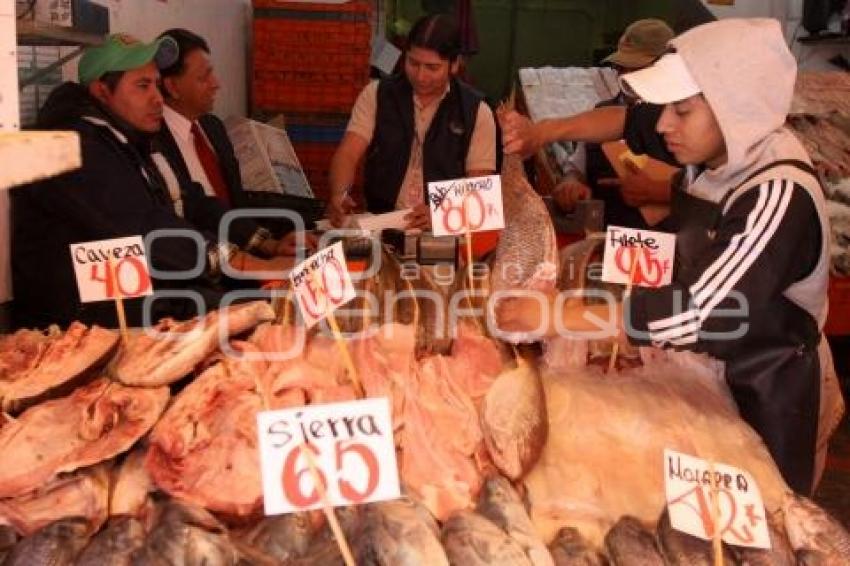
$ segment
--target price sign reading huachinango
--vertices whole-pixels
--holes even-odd
[[[353,299],[356,295],[347,266],[341,241],[321,250],[294,268],[291,273],[290,278],[297,301],[307,327],[311,327],[341,306]]]
[[[328,503],[334,507],[399,498],[400,492],[389,405],[387,398],[372,398],[364,400],[321,405],[313,405],[292,409],[262,412],[257,415],[265,513],[269,515],[320,508],[322,504],[322,492],[326,493]]]
[[[719,528],[722,540],[729,544],[757,548],[771,548],[766,516],[763,501],[758,487],[753,477],[747,472],[728,465],[720,464],[710,465],[704,460],[668,449],[664,451],[664,472],[666,499],[672,526],[678,530],[710,541]],[[716,522],[713,516],[713,507],[717,509]]]
[[[120,298],[130,298],[149,295],[153,292],[145,248],[141,236],[128,237],[71,244],[70,249],[71,259],[73,263],[81,302],[85,303]]]
[[[604,252],[602,281],[629,285],[631,277],[631,284],[636,286],[657,287],[670,284],[672,280],[676,236],[668,233],[612,226],[607,229]]]
[[[501,179],[499,175],[492,175],[482,177],[464,178],[428,183],[428,197],[432,223],[432,230],[435,236],[459,235],[472,232],[503,229],[505,224],[503,213]]]

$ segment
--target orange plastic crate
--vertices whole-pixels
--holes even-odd
[[[850,335],[850,277],[838,277],[830,276],[828,289],[829,309],[826,324],[824,330],[825,334],[832,336],[846,335]]]

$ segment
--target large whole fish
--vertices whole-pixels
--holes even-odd
[[[502,192],[505,227],[501,234],[492,265],[491,292],[499,292],[524,289],[545,292],[554,291],[557,276],[558,260],[554,229],[547,209],[541,198],[529,184],[525,176],[522,163],[518,156],[506,156],[502,170]],[[511,341],[526,342],[534,339],[532,335],[512,332]]]
[[[713,555],[713,546],[712,542],[688,534],[674,529],[670,521],[669,513],[665,510],[657,524],[657,538],[663,556],[667,564],[673,566],[711,566],[715,563]],[[727,546],[721,545],[724,564],[734,564],[735,560]]]
[[[771,545],[771,549],[765,549],[738,547],[734,549],[738,563],[744,566],[796,566],[797,559],[786,535],[778,513],[768,515],[767,522]]]
[[[565,527],[559,530],[554,540],[550,543],[549,548],[551,555],[556,566],[607,566],[608,562],[604,556],[595,549],[591,545],[580,533],[577,529],[570,527]]]
[[[499,475],[493,475],[486,480],[479,496],[477,511],[507,533],[510,537],[520,545],[534,566],[554,566],[553,560],[547,548],[536,532],[520,497],[508,480]]]
[[[320,523],[314,520],[310,513],[295,513],[266,517],[259,522],[242,537],[242,542],[281,562],[304,556],[310,548],[312,540],[319,530]]]
[[[536,463],[545,445],[548,434],[548,422],[546,404],[540,375],[535,367],[521,360],[518,367],[503,371],[490,388],[484,399],[481,410],[482,433],[490,455],[497,468],[511,480],[518,480]]]
[[[424,507],[410,500],[402,499],[370,504],[365,507],[359,527],[353,537],[355,541],[355,550],[358,566],[416,566],[422,564],[433,566],[448,566],[449,562],[439,540],[437,523]]]
[[[130,564],[130,554],[144,544],[145,536],[144,526],[139,520],[128,516],[111,518],[105,528],[94,537],[77,560],[77,566],[126,566]]]
[[[451,566],[532,566],[531,562],[519,544],[489,520],[474,512],[463,510],[453,514],[443,525],[442,541]]]
[[[783,503],[786,530],[790,541],[799,559],[805,558],[804,564],[843,565],[850,564],[850,536],[840,523],[808,498],[795,494],[788,494]]]
[[[3,564],[6,557],[12,550],[17,542],[18,538],[14,529],[7,525],[0,524],[0,564]]]
[[[4,566],[69,566],[75,563],[75,559],[88,542],[90,526],[87,520],[78,518],[69,518],[57,521],[48,525],[32,535],[21,540],[7,557]]]
[[[664,566],[665,562],[657,548],[655,537],[640,521],[633,517],[625,516],[620,518],[605,536],[604,542],[606,551],[614,566]]]

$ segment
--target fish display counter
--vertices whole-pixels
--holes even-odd
[[[339,344],[322,324],[306,330],[291,312],[261,300],[225,307],[192,321],[165,321],[122,342],[116,331],[77,324],[64,331],[21,330],[0,338],[0,564],[12,566],[39,564],[243,564],[329,565],[346,563],[337,543],[344,536],[357,564],[419,564],[426,565],[711,564],[712,543],[673,530],[665,514],[663,456],[669,448],[746,469],[760,486],[774,542],[772,551],[720,546],[726,563],[794,564],[798,557],[846,564],[850,535],[811,501],[791,494],[759,438],[739,417],[724,383],[699,360],[651,350],[627,352],[609,372],[597,361],[611,357],[612,341],[563,336],[528,346],[529,337],[500,335],[486,322],[486,296],[502,291],[583,289],[590,284],[584,268],[598,250],[593,239],[559,250],[546,205],[528,183],[518,158],[507,158],[502,175],[506,225],[485,271],[471,278],[461,268],[441,282],[430,271],[413,269],[383,248],[358,279],[359,297],[337,315],[351,365],[339,353]],[[354,400],[362,397],[388,399],[402,498],[336,508],[337,535],[320,510],[265,516],[256,417],[263,411]]]

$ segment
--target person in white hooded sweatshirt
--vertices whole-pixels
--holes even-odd
[[[779,22],[771,19],[728,19],[701,25],[671,40],[669,52],[649,68],[622,76],[623,84],[646,102],[665,106],[656,127],[678,162],[687,166],[672,199],[677,238],[673,283],[660,289],[636,288],[619,308],[631,343],[705,353],[723,362],[725,379],[744,419],[760,434],[789,485],[797,492],[810,493],[814,487],[822,372],[832,371],[832,361],[821,332],[825,321],[829,254],[829,230],[822,189],[803,146],[784,125],[790,107],[796,75],[796,62],[786,46]],[[540,302],[531,297],[502,301],[497,307],[499,327],[511,331],[540,329],[554,334],[555,322]],[[577,331],[598,329],[586,315],[588,311],[607,319],[607,306],[591,307],[569,300],[559,314],[566,329]]]

